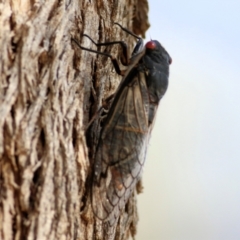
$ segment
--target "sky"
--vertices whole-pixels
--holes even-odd
[[[144,193],[138,196],[139,225],[136,240],[240,240],[240,234],[240,93],[240,1],[204,1],[149,0],[149,6],[150,10],[149,15],[151,27],[146,35],[148,39],[158,39],[171,56],[173,61],[170,68],[169,89],[159,105],[157,118],[150,142],[143,177]]]

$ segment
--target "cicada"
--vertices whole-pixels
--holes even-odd
[[[156,40],[151,40],[144,45],[143,40],[128,30],[117,24],[126,32],[138,39],[137,43],[129,60],[127,56],[127,47],[125,43],[121,41],[110,42],[106,43],[95,43],[89,36],[85,35],[97,46],[117,44],[121,45],[123,49],[122,63],[128,66],[125,72],[122,80],[115,94],[107,115],[102,126],[95,156],[91,194],[92,208],[95,215],[104,222],[108,221],[111,225],[116,221],[132,193],[141,176],[146,156],[147,149],[154,121],[159,104],[168,87],[169,67],[172,61],[170,56],[161,44]],[[74,38],[73,40],[77,43],[80,48],[110,57],[118,74],[122,74],[116,59],[107,53],[100,52],[82,47]]]

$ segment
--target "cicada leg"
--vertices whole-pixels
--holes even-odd
[[[121,70],[119,66],[119,64],[116,58],[111,55],[112,54],[102,52],[95,50],[91,50],[93,49],[86,48],[80,45],[80,44],[75,38],[71,38],[71,40],[75,42],[78,46],[80,48],[83,50],[84,50],[95,53],[106,56],[110,58],[115,69],[115,70],[119,75],[124,76],[125,72],[126,71]],[[121,44],[121,45],[123,49],[123,56],[126,55],[126,56],[121,59],[125,59],[125,60],[122,60],[123,65],[128,65],[128,61],[126,60],[127,58],[128,60],[127,47],[126,43],[125,43],[121,41],[110,42],[104,43],[95,43],[88,35],[84,34],[83,36],[85,36],[89,38],[96,46],[103,46],[117,44]],[[125,44],[125,48],[124,46]]]

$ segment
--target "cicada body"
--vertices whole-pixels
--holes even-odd
[[[92,206],[94,214],[100,219],[113,225],[115,223],[128,200],[141,176],[146,156],[147,149],[151,132],[159,102],[167,90],[169,73],[169,65],[171,62],[171,58],[167,52],[157,40],[149,41],[143,48],[143,40],[139,39],[137,44],[133,51],[128,68],[116,92],[107,116],[103,124],[95,156],[92,186]],[[112,56],[105,54],[110,57],[115,65]],[[132,35],[136,36],[131,33],[127,30]],[[80,46],[82,49],[86,49]]]

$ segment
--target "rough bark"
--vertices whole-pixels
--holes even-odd
[[[45,240],[56,239],[108,239],[103,230],[101,221],[95,218],[92,212],[88,192],[88,181],[93,160],[89,157],[97,138],[97,134],[86,137],[85,130],[91,117],[102,104],[102,100],[114,92],[121,79],[114,71],[109,59],[79,49],[71,41],[71,35],[78,39],[86,47],[94,48],[93,44],[86,38],[82,38],[82,33],[86,33],[98,42],[121,39],[133,46],[135,40],[128,36],[112,23],[117,22],[143,36],[149,26],[147,17],[148,7],[146,0],[115,0],[79,1],[75,0],[57,1],[53,0],[41,1],[17,1],[3,0],[0,4],[0,157],[0,239],[8,240],[29,239]],[[136,196],[134,195],[130,200],[118,223],[115,239],[125,239],[135,235],[137,219],[136,208]],[[119,49],[115,47],[106,49],[116,56]],[[92,85],[95,90],[97,98],[92,95]],[[96,140],[91,141],[91,136]]]

